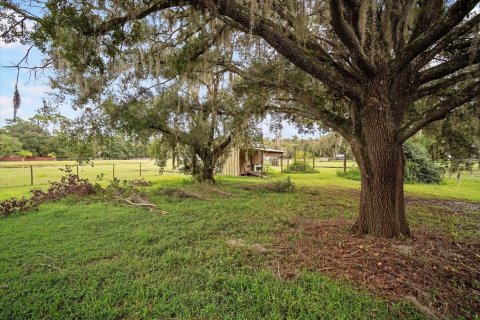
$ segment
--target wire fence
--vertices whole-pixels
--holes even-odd
[[[174,171],[166,171],[151,162],[129,162],[127,163],[112,163],[90,164],[66,164],[61,165],[51,164],[41,165],[35,164],[11,164],[4,166],[0,166],[0,187],[34,186],[47,184],[52,181],[58,181],[63,176],[69,173],[76,174],[80,178],[85,178],[91,181],[99,180],[128,179],[148,178],[157,176],[168,173],[172,173]]]
[[[164,174],[178,173],[178,171],[166,170],[155,165],[153,161],[146,160],[137,162],[125,160],[107,163],[90,163],[78,164],[71,162],[68,163],[60,161],[46,164],[31,163],[14,163],[0,164],[0,188],[11,187],[30,186],[45,185],[52,181],[57,181],[68,172],[78,175],[79,177],[94,181],[100,178],[105,181],[112,180],[116,178],[121,180],[125,179],[129,180],[133,179],[158,177]],[[340,170],[344,169],[344,163],[342,160],[332,161],[323,161],[319,159],[297,159],[297,162],[303,162],[310,165],[316,170],[329,168]],[[461,171],[460,175],[447,171],[443,177],[447,179],[456,179],[480,181],[480,162],[472,170],[466,171]],[[281,167],[279,163],[271,163],[266,160],[264,169],[266,173],[277,171],[281,172]],[[357,166],[353,160],[346,163],[346,169],[356,168]],[[283,169],[286,169],[288,165],[293,163],[295,159],[283,160]]]

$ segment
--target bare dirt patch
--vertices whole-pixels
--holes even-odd
[[[429,207],[431,209],[441,208],[445,212],[453,214],[466,214],[480,212],[480,203],[476,202],[472,202],[459,200],[448,199],[430,198],[406,197],[406,204],[412,206],[418,205],[423,206]]]
[[[458,214],[463,214],[480,213],[480,202],[477,202],[459,199],[449,199],[426,197],[418,197],[407,195],[405,197],[405,202],[408,208],[423,207],[429,209],[429,211],[436,212],[441,211],[441,213]],[[334,198],[351,198],[358,199],[360,196],[360,190],[348,188],[313,188],[302,188],[302,193],[315,197]]]
[[[275,247],[279,258],[271,265],[279,276],[286,279],[294,277],[302,269],[324,273],[341,280],[345,280],[358,287],[366,289],[374,294],[396,301],[403,300],[410,301],[425,313],[433,317],[459,317],[474,318],[480,314],[480,243],[454,242],[449,238],[424,230],[414,230],[415,238],[410,240],[385,239],[356,235],[350,232],[351,220],[337,219],[303,222],[278,235],[278,241]]]

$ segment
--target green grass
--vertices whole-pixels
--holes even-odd
[[[0,317],[5,319],[44,318],[116,319],[120,318],[285,319],[370,319],[415,318],[419,316],[409,305],[388,304],[363,292],[335,282],[319,274],[304,272],[296,279],[288,281],[278,279],[269,264],[271,254],[228,247],[226,240],[240,238],[249,243],[259,243],[271,250],[272,234],[286,224],[293,215],[286,209],[299,201],[299,195],[262,192],[253,197],[251,192],[237,190],[240,196],[212,203],[198,200],[182,200],[161,196],[153,196],[154,201],[171,214],[164,216],[154,216],[143,210],[98,203],[86,204],[68,200],[57,203],[42,205],[39,212],[14,216],[1,220],[0,238],[5,240],[0,245]],[[176,182],[177,186],[190,187],[184,182]]]
[[[71,167],[73,173],[77,174],[77,163],[74,161],[27,161],[23,162],[0,162],[0,189],[11,187],[31,186],[33,176],[33,185],[38,186],[47,185],[49,181],[57,180],[66,173],[63,170],[67,165]],[[88,164],[84,163],[78,166],[78,173],[81,178],[86,178],[93,181],[99,174],[104,174],[104,179],[109,180],[113,179],[113,176],[120,179],[135,179],[140,178],[140,165],[141,163],[142,177],[151,178],[159,176],[159,167],[151,160],[94,160]],[[171,170],[171,165],[169,161],[167,169]]]
[[[181,175],[166,175],[153,178],[154,185],[145,189],[152,201],[170,214],[164,216],[151,214],[146,210],[95,202],[70,199],[41,205],[38,212],[18,214],[0,220],[0,319],[50,318],[55,319],[260,319],[419,319],[423,318],[411,305],[403,303],[390,303],[316,273],[305,271],[292,280],[281,280],[276,274],[274,245],[278,234],[299,220],[356,216],[358,200],[355,194],[360,182],[336,177],[336,169],[320,169],[320,173],[291,175],[299,191],[295,193],[277,193],[263,190],[249,191],[239,188],[246,184],[262,184],[265,180],[250,178],[218,177],[218,187],[235,195],[229,198],[216,197]],[[413,227],[422,226],[436,229],[458,237],[478,237],[478,215],[463,218],[453,215],[438,216],[429,207],[407,207],[409,219]],[[480,200],[479,181],[465,179],[459,187],[453,180],[441,185],[406,185],[407,194]],[[184,188],[208,194],[213,200],[182,199],[163,195],[158,190],[164,186]],[[232,239],[241,239],[248,244],[259,244],[269,251],[263,253],[240,247],[229,247],[226,242]],[[10,195],[28,192],[28,187],[0,189],[1,197],[7,189]],[[284,179],[277,172],[272,179]]]

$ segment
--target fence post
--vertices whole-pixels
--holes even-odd
[[[306,155],[307,151],[305,148],[304,153],[304,160],[303,158],[304,162],[304,172],[306,172]]]
[[[139,171],[141,177],[142,175],[142,164],[140,161],[139,166]]]
[[[77,164],[76,166],[76,170],[77,178],[79,178],[79,165]]]
[[[313,169],[315,169],[315,155],[314,151],[312,151],[313,165]]]
[[[30,177],[32,187],[34,183],[33,176],[33,167],[34,166],[30,165]]]
[[[115,164],[112,164],[112,170],[113,168],[112,173],[113,179],[115,179]]]

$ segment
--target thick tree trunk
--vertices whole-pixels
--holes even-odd
[[[395,146],[388,149],[382,154],[376,157],[375,161],[371,161],[366,165],[360,167],[362,177],[361,182],[360,211],[354,227],[357,232],[371,235],[391,238],[393,237],[410,236],[410,232],[405,213],[403,182],[404,178],[404,158],[402,146]]]
[[[215,165],[215,161],[214,156],[207,152],[207,154],[202,160],[203,166],[202,171],[199,178],[200,181],[204,181],[208,182],[215,183],[214,174]]]
[[[389,112],[387,107],[376,104],[365,108],[362,121],[362,137],[350,143],[361,172],[361,190],[359,215],[354,226],[356,232],[375,236],[392,238],[394,237],[411,236],[405,213],[404,194],[403,184],[404,180],[404,168],[405,164],[403,148],[396,140],[396,122],[384,114]]]

